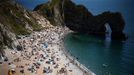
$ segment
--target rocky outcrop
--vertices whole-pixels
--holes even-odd
[[[3,52],[3,48],[7,47],[11,48],[15,48],[19,43],[16,41],[17,42],[12,42],[14,41],[18,38],[15,38],[19,35],[27,35],[31,33],[33,31],[42,29],[42,26],[40,25],[39,24],[36,20],[33,15],[35,13],[31,12],[30,12],[26,10],[20,5],[15,2],[16,1],[10,0],[0,0],[0,56],[3,55],[4,51]]]
[[[71,29],[72,30],[76,32],[84,33],[88,34],[101,35],[105,35],[106,33],[106,29],[105,24],[108,24],[110,27],[112,31],[111,38],[114,39],[123,40],[121,39],[126,39],[125,35],[124,35],[123,31],[125,24],[124,20],[121,14],[122,13],[116,12],[105,12],[96,16],[92,15],[93,14],[89,12],[85,6],[81,5],[77,5],[73,2],[70,0],[60,0],[60,2],[55,3],[55,0],[51,0],[51,2],[48,2],[48,3],[37,6],[34,10],[37,11],[37,12],[42,14],[49,18],[51,18],[51,21],[52,19],[54,23],[60,23],[62,25],[64,24],[65,25]],[[48,11],[46,12],[43,11]],[[48,9],[49,8],[51,9]]]
[[[52,25],[63,25],[64,23],[64,15],[62,10],[63,10],[62,6],[64,5],[61,3],[65,3],[61,1],[65,1],[63,0],[50,0],[50,1],[44,4],[41,4],[34,8],[34,12],[35,11],[42,15],[49,20]]]

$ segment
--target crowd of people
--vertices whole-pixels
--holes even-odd
[[[60,26],[52,26],[45,18],[38,15],[39,14],[32,15],[37,19],[38,23],[44,27],[44,29],[40,31],[31,33],[30,35],[21,36],[17,36],[17,38],[18,39],[14,40],[14,43],[18,42],[17,43],[16,47],[12,49],[7,48],[3,51],[5,51],[5,56],[4,54],[1,58],[0,56],[0,75],[85,75],[85,73],[77,66],[68,58],[67,57],[64,51],[63,42],[63,36],[69,32],[70,31],[68,28]]]
[[[77,67],[75,66],[72,67],[73,64],[68,60],[67,59],[62,50],[61,43],[62,35],[63,37],[64,33],[68,31],[68,29],[62,27],[54,26],[56,27],[50,26],[48,26],[48,27],[41,31],[37,32],[33,32],[32,34],[24,36],[18,36],[17,40],[15,40],[19,42],[20,43],[16,46],[15,50],[12,50],[6,51],[6,55],[3,58],[3,60],[0,60],[0,68],[6,69],[4,68],[7,67],[6,70],[3,71],[6,71],[1,74],[4,75],[18,75],[22,74],[26,75],[30,75],[31,73],[37,75],[42,75],[46,74],[51,75],[77,75],[72,71],[74,70],[72,69]],[[6,65],[7,66],[2,66],[2,64]],[[72,64],[71,66],[68,64]]]

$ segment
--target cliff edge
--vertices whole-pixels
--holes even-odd
[[[125,26],[125,22],[120,12],[112,12],[106,11],[108,12],[104,12],[101,14],[97,14],[99,15],[95,16],[89,11],[88,10],[85,6],[81,5],[77,5],[73,2],[70,0],[52,0],[47,3],[39,5],[33,10],[36,11],[41,14],[45,16],[44,17],[48,18],[52,24],[60,25],[64,25],[71,29],[72,30],[76,32],[87,34],[98,35],[105,36],[106,32],[106,24],[108,24],[112,31],[111,36],[112,39],[119,40],[125,40],[126,38],[126,37],[123,31]]]
[[[18,4],[14,1],[10,0],[0,0],[0,11],[1,9],[0,14],[0,56],[3,55],[4,52],[3,49],[4,48],[7,46],[7,47],[12,48],[16,46],[18,46],[16,45],[20,43],[18,43],[16,44],[14,43],[12,42],[18,38],[18,36],[25,35],[29,35],[31,32],[41,30],[42,28],[42,26],[37,23],[37,22],[33,15],[35,14],[35,13],[28,11],[22,7],[22,6]]]

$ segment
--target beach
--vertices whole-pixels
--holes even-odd
[[[80,65],[80,63],[71,57],[66,51],[63,45],[63,41],[64,37],[67,33],[71,32],[68,28],[61,26],[54,26],[49,23],[46,19],[36,14],[33,16],[35,16],[39,24],[41,24],[43,28],[43,30],[37,32],[37,31],[32,32],[30,35],[20,36],[18,36],[16,40],[12,41],[15,43],[20,43],[16,46],[17,47],[12,49],[8,48],[5,48],[5,55],[0,61],[0,75],[9,75],[9,72],[12,71],[12,75],[92,75],[94,74],[87,70],[81,67],[83,67],[84,66],[79,67]],[[75,63],[76,61],[77,63],[77,64]]]

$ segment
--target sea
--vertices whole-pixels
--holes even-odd
[[[115,41],[110,39],[110,35],[108,34],[107,33],[106,38],[98,37],[99,36],[88,35],[77,33],[70,33],[65,36],[64,43],[65,43],[64,45],[67,51],[77,59],[80,63],[84,65],[93,72],[97,75],[134,75],[134,14],[134,0],[71,0],[73,1],[77,4],[81,4],[86,6],[90,12],[94,15],[96,15],[100,14],[105,11],[117,12],[121,12],[126,24],[125,27],[124,32],[128,37],[129,38],[125,41]],[[38,4],[41,4],[46,2],[49,0],[17,0],[18,2],[18,3],[22,4],[25,8],[32,11]],[[109,31],[110,33],[110,28]]]

